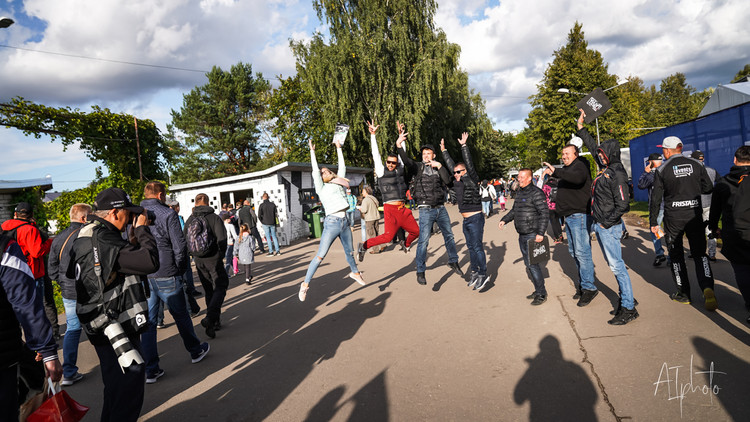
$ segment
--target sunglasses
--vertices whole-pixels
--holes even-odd
[[[462,169],[454,171],[454,174],[459,174],[467,170],[464,169]]]
[[[387,164],[397,165],[399,163],[396,161],[386,161]]]

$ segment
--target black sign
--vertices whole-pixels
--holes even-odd
[[[611,103],[601,88],[597,88],[575,104],[578,109],[582,109],[585,112],[584,123],[590,123],[603,114],[611,108]]]

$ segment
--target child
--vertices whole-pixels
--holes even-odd
[[[504,211],[507,209],[505,208],[506,202],[506,198],[504,194],[504,193],[500,195],[499,194],[498,198],[500,206],[502,211]]]
[[[238,269],[236,263],[233,259],[230,261],[234,254],[234,244],[238,237],[237,231],[231,221],[231,216],[227,211],[223,216],[224,224],[227,234],[227,246],[225,258],[225,268],[228,275],[233,276],[238,274]]]
[[[251,269],[251,265],[254,261],[255,240],[251,234],[249,226],[246,224],[241,224],[240,229],[239,237],[235,245],[234,251],[234,255],[241,265],[245,273],[245,284],[250,285],[252,280]]]

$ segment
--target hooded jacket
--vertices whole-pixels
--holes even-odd
[[[743,239],[741,234],[735,225],[739,220],[750,221],[750,212],[746,211],[750,208],[750,198],[747,194],[737,198],[737,193],[740,183],[750,183],[750,166],[733,166],[727,175],[720,179],[713,190],[709,220],[709,229],[716,230],[720,219],[722,220],[722,228],[721,232],[722,244],[721,252],[731,262],[747,264],[750,260],[750,241]],[[740,215],[736,215],[735,205],[743,210]]]
[[[596,222],[600,224],[603,228],[607,229],[619,223],[622,217],[629,209],[629,190],[627,173],[621,161],[619,144],[617,140],[613,139],[605,141],[598,146],[587,130],[583,128],[577,132],[589,149],[594,152],[597,163],[600,169],[599,173],[593,181],[591,187],[591,214]]]
[[[143,200],[140,204],[143,208],[153,212],[156,218],[150,228],[155,239],[159,252],[159,261],[160,263],[159,270],[155,273],[148,275],[153,278],[170,277],[186,274],[188,266],[188,253],[185,238],[176,212],[168,206],[155,198],[148,198]]]
[[[52,239],[48,239],[44,240],[39,230],[34,222],[20,219],[11,219],[2,223],[2,229],[7,231],[16,229],[16,240],[26,258],[35,279],[39,279],[46,274],[43,256],[49,252],[52,241]]]

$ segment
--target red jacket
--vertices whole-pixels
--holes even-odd
[[[52,239],[43,242],[39,230],[34,223],[25,220],[11,219],[2,223],[2,229],[7,231],[19,227],[16,233],[17,241],[36,280],[42,277],[46,274],[43,256],[49,252],[52,241]]]

